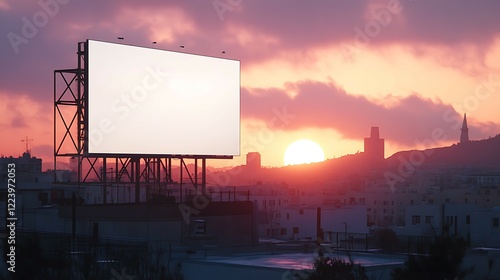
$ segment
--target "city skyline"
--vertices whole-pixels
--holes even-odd
[[[482,5],[461,1],[433,3],[402,1],[379,1],[362,3],[336,2],[314,2],[306,6],[300,2],[266,3],[239,1],[216,1],[200,4],[155,2],[139,5],[131,1],[111,4],[48,0],[30,4],[0,1],[2,44],[0,78],[0,129],[9,137],[1,137],[0,154],[18,156],[24,152],[26,143],[20,141],[29,137],[33,154],[46,162],[53,161],[53,70],[76,67],[76,43],[90,38],[127,44],[241,60],[241,155],[232,160],[213,160],[208,164],[216,166],[232,166],[244,164],[247,152],[260,152],[263,166],[283,166],[283,156],[288,145],[300,139],[310,139],[322,147],[327,159],[355,153],[363,149],[363,139],[370,127],[379,127],[385,141],[385,158],[400,150],[446,146],[460,141],[463,114],[467,114],[470,140],[482,139],[499,134],[498,95],[500,88],[500,38],[498,28],[498,3],[489,0]],[[436,131],[441,131],[444,136],[435,141],[433,136]]]

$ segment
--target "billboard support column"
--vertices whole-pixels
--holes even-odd
[[[103,204],[106,204],[107,202],[107,192],[106,188],[107,180],[107,164],[106,157],[103,158],[102,169],[102,182],[103,200]]]
[[[156,158],[156,178],[155,183],[157,188],[157,192],[159,196],[162,192],[161,179],[161,173],[162,159],[160,158]]]
[[[206,195],[206,158],[202,158],[202,183],[201,181],[202,187],[202,194],[205,195]]]
[[[193,183],[195,190],[196,194],[198,194],[198,160],[196,157],[194,160],[194,185]]]
[[[168,160],[168,165],[167,169],[168,169],[167,179],[167,183],[171,183],[172,181],[172,175],[171,177],[172,171],[172,158],[169,157]]]
[[[185,202],[183,200],[183,158],[178,159],[180,160],[180,203],[181,203]]]
[[[138,157],[134,159],[135,169],[135,203],[139,203],[140,201],[140,170],[141,172],[140,163],[140,158]]]

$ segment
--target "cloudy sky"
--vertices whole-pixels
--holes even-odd
[[[172,50],[241,60],[241,155],[251,151],[261,152],[263,166],[282,166],[285,148],[300,137],[310,139],[322,145],[327,159],[363,151],[363,138],[368,136],[371,126],[378,126],[382,137],[386,139],[386,158],[398,150],[447,145],[458,142],[463,114],[467,113],[471,139],[483,139],[500,133],[500,1],[483,1],[453,0],[314,1],[292,0],[232,0],[92,1],[60,0],[16,1],[0,0],[0,154],[18,156],[26,149],[21,140],[27,136],[34,139],[32,149],[34,155],[52,162],[53,148],[53,70],[76,67],[77,42],[94,39],[118,43],[117,37],[124,37],[123,43],[151,47]],[[244,156],[232,160],[210,161],[211,165],[235,165],[244,162]]]

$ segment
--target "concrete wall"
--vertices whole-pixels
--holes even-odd
[[[253,233],[252,235],[253,228],[252,217],[247,215],[237,216],[231,216],[199,216],[191,219],[188,235],[186,238],[186,242],[193,245],[213,245],[215,244],[227,246],[240,246],[251,245],[253,241]],[[191,226],[194,223],[193,220],[201,220],[205,221],[206,229],[206,234],[193,234],[193,230]]]
[[[347,231],[351,233],[368,233],[368,228],[366,222],[366,206],[363,205],[338,208],[321,208],[321,229],[325,232],[344,232],[347,225]],[[298,207],[288,208],[278,212],[279,216],[277,219],[279,226],[274,226],[286,229],[286,235],[280,237],[282,238],[287,239],[304,239],[309,238],[316,241],[317,235],[317,207],[302,208]],[[298,228],[298,233],[293,233],[293,228]]]
[[[431,235],[440,234],[441,230],[441,205],[414,205],[412,206],[407,206],[405,210],[405,226],[396,228],[395,230],[397,234],[415,236],[420,236],[424,235],[427,236]],[[413,217],[419,217],[420,221],[413,225]],[[432,223],[426,223],[426,217],[432,217]]]
[[[472,227],[470,228],[471,234],[471,245],[474,246],[487,247],[491,247],[500,248],[500,226],[495,227],[493,223],[493,219],[498,219],[500,223],[500,209],[494,208],[495,209],[483,210],[479,210],[472,213],[471,218]]]
[[[92,235],[97,230],[99,238],[109,238],[143,240],[148,241],[168,240],[189,245],[216,245],[220,246],[251,245],[255,237],[253,218],[253,204],[249,202],[211,202],[205,207],[187,215],[182,213],[177,204],[127,204],[75,206],[76,235]],[[17,213],[18,218],[22,220],[23,227],[29,230],[72,234],[72,206],[52,206],[25,210],[22,215]],[[206,226],[206,232],[202,235],[194,235],[192,227],[195,220],[203,220]]]

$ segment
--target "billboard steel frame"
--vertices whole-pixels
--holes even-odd
[[[87,113],[87,91],[85,62],[87,42],[78,42],[78,67],[74,69],[68,69],[54,70],[54,170],[57,171],[61,165],[67,170],[67,162],[77,159],[76,182],[63,182],[54,171],[54,183],[73,183],[78,185],[78,191],[81,186],[102,186],[103,203],[107,204],[107,188],[127,186],[135,188],[135,202],[140,203],[140,187],[146,187],[147,198],[155,191],[167,190],[175,183],[180,185],[182,203],[182,185],[191,183],[196,192],[206,193],[206,160],[210,158],[218,158],[229,159],[233,156],[152,155],[92,154],[85,153],[88,134],[87,129],[88,122]],[[179,159],[179,182],[173,182],[172,177],[172,159]],[[186,163],[189,159],[194,161],[194,172],[191,174]],[[187,173],[189,180],[184,183],[183,176],[183,170]],[[88,170],[83,170],[85,164]],[[201,168],[198,164],[201,160]],[[199,179],[198,173],[202,173]]]

